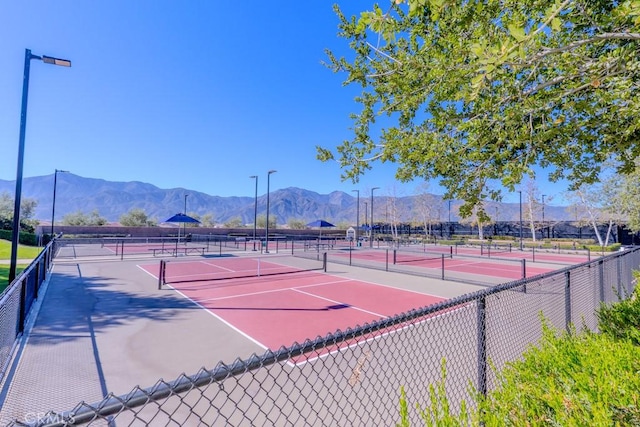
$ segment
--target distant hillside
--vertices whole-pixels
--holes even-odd
[[[135,208],[143,209],[150,217],[156,218],[159,222],[184,209],[184,194],[189,194],[187,211],[203,215],[210,213],[219,224],[239,216],[245,224],[252,224],[254,219],[254,197],[219,197],[183,188],[161,189],[151,184],[140,182],[117,182],[82,177],[69,173],[58,174],[56,193],[56,220],[61,219],[64,215],[81,211],[87,214],[95,210],[110,221],[117,221],[121,215]],[[357,198],[340,190],[325,195],[299,188],[291,187],[270,192],[270,215],[276,218],[278,224],[286,224],[289,219],[296,219],[308,222],[318,219],[324,219],[331,222],[355,222]],[[54,174],[23,179],[22,197],[35,199],[39,202],[34,216],[39,220],[50,222],[53,193]],[[519,221],[519,204],[492,203],[488,211],[491,215],[497,211],[499,221]],[[419,204],[416,196],[400,197],[396,202],[397,209],[406,221],[421,217],[416,208]],[[375,197],[375,222],[382,221],[388,218],[387,197],[382,194]],[[564,207],[545,206],[545,220],[571,220]],[[449,219],[448,202],[442,200],[441,196],[434,196],[434,212],[439,211],[442,221]],[[0,192],[7,192],[13,196],[15,189],[15,181],[0,180]],[[258,215],[266,214],[266,195],[258,196]],[[360,223],[365,221],[365,203],[369,198],[360,201]],[[457,221],[455,200],[452,204],[451,221]]]

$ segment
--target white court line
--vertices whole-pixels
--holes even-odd
[[[255,292],[240,294],[233,295],[222,297],[216,297],[196,300],[199,302],[214,301],[230,299],[241,297],[251,296],[272,293],[290,290],[294,290],[301,287],[291,287],[276,289]],[[340,283],[347,282],[352,280],[347,279],[341,280],[328,282],[325,284]],[[310,284],[306,286],[311,286]]]
[[[379,339],[398,332],[430,321],[446,315],[452,312],[463,310],[466,306],[466,304],[462,307],[451,310],[447,310],[446,312],[432,316],[427,317],[419,322],[410,323],[400,328],[394,329],[366,339],[363,341],[358,341],[345,347],[340,348],[318,355],[317,357],[309,358],[299,362],[291,362],[289,359],[286,363],[292,367],[298,367],[307,363],[311,363],[329,356],[364,344],[365,343]]]
[[[292,288],[293,291],[297,292],[319,299],[331,302],[337,305],[344,305],[348,307],[359,311],[378,316],[379,317],[384,318],[389,317],[382,314],[366,310],[350,304],[347,304],[343,302],[337,301],[324,297],[307,292],[300,290],[301,289]]]
[[[203,306],[196,301],[186,295],[179,290],[174,288],[170,285],[166,285],[186,299],[188,300],[208,313],[235,331],[255,344],[262,348],[266,351],[270,348],[258,341],[250,335],[247,334],[240,329],[235,326],[216,314],[211,310]]]

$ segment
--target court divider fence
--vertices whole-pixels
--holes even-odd
[[[24,332],[29,313],[35,300],[37,300],[41,286],[46,279],[52,263],[55,247],[55,239],[46,245],[37,257],[33,260],[29,266],[19,273],[9,286],[0,294],[0,384],[4,377],[19,337]]]
[[[429,385],[444,382],[452,410],[459,408],[463,402],[472,403],[475,393],[490,390],[497,384],[499,371],[510,361],[518,359],[529,345],[536,345],[542,334],[542,315],[548,325],[558,330],[568,329],[573,325],[577,331],[598,329],[596,311],[601,303],[610,303],[630,295],[636,285],[632,273],[640,264],[640,247],[616,253],[585,263],[531,278],[500,285],[367,324],[271,351],[227,364],[221,362],[211,370],[203,369],[193,375],[183,375],[173,381],[160,381],[148,388],[137,387],[125,395],[109,395],[99,402],[81,403],[65,412],[51,413],[28,426],[108,425],[129,426],[221,425],[248,426],[263,425],[304,426],[347,425],[351,426],[396,425],[400,419],[399,399],[402,386],[408,399],[410,425],[422,425],[421,415],[414,405],[429,406]]]

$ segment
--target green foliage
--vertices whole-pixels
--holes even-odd
[[[38,242],[37,241],[37,236],[32,233],[20,231],[19,233],[18,240],[19,244],[30,246],[37,246]],[[10,242],[12,239],[12,231],[6,230],[0,230],[0,239],[4,239]]]
[[[265,228],[266,224],[266,215],[259,215],[258,214],[256,223],[258,228]],[[275,216],[270,215],[269,220],[269,228],[274,229],[276,228],[276,220]]]
[[[224,223],[224,227],[229,228],[240,228],[244,225],[242,220],[240,217],[236,217],[230,219]]]
[[[463,399],[459,411],[455,411],[451,408],[445,387],[446,373],[446,364],[443,359],[441,370],[441,379],[434,387],[433,383],[429,385],[429,406],[422,409],[418,408],[421,417],[425,426],[432,427],[447,427],[466,426],[471,424],[471,415],[467,408],[466,402]]]
[[[529,348],[519,360],[506,365],[499,374],[496,388],[485,397],[478,396],[472,410],[463,403],[457,413],[452,411],[444,385],[446,374],[443,363],[442,380],[435,385],[430,385],[429,405],[424,409],[417,408],[426,426],[559,426],[640,426],[640,334],[640,303],[635,292],[633,298],[601,309],[599,314],[601,334],[586,332],[579,335],[573,329],[568,333],[558,333],[543,323],[543,336],[538,346]],[[400,398],[401,427],[409,426],[409,408],[403,388]]]
[[[354,136],[333,150],[318,146],[318,158],[323,161],[336,159],[343,169],[343,178],[356,181],[377,162],[396,162],[398,180],[438,179],[447,190],[444,198],[465,200],[459,214],[468,217],[481,200],[500,199],[497,183],[511,191],[527,176],[534,177],[537,165],[549,170],[551,180],[567,179],[575,187],[598,181],[604,160],[614,158],[619,172],[625,174],[633,171],[640,149],[640,117],[637,113],[640,106],[640,59],[637,55],[640,9],[637,1],[597,1],[585,2],[545,0],[534,2],[492,0],[463,2],[443,0],[398,0],[384,11],[377,6],[349,19],[335,6],[339,21],[339,35],[348,41],[351,52],[347,59],[328,52],[328,65],[333,71],[345,73],[345,84],[358,84],[363,90],[356,100],[361,104],[361,111],[353,116]]]
[[[609,305],[602,304],[598,312],[599,328],[601,332],[617,340],[625,340],[629,341],[635,345],[640,347],[640,289],[637,286],[630,298],[622,300],[615,304]],[[636,281],[640,278],[640,274],[637,271],[633,273]]]
[[[31,233],[35,232],[35,228],[40,222],[32,218],[38,203],[35,199],[23,198],[20,205],[20,229],[25,232]],[[0,230],[11,230],[13,227],[14,199],[8,192],[0,193]]]
[[[306,228],[306,224],[303,220],[292,218],[288,220],[287,224],[289,229],[300,230],[302,230]]]
[[[134,208],[129,211],[121,216],[119,220],[120,224],[124,226],[157,226],[157,221],[154,219],[148,217],[144,210],[138,208]]]
[[[209,213],[207,213],[200,218],[201,224],[204,227],[213,227],[215,226],[215,222],[213,214]]]
[[[576,334],[557,334],[545,325],[541,344],[525,352],[522,360],[511,364],[501,372],[500,386],[481,402],[480,409],[486,426],[553,425],[563,426],[576,425],[639,425],[640,421],[640,377],[637,373],[640,369],[640,348],[627,341],[615,341],[606,335],[590,333]]]
[[[62,225],[75,226],[102,226],[108,223],[107,219],[101,216],[96,209],[87,215],[81,211],[65,215],[62,220]]]

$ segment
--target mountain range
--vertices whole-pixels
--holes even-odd
[[[253,224],[255,197],[221,197],[183,188],[161,189],[151,184],[137,181],[127,182],[117,182],[83,177],[70,173],[57,174],[55,214],[58,223],[65,215],[80,212],[87,214],[96,211],[110,222],[117,222],[121,215],[135,208],[142,209],[147,215],[160,223],[174,214],[184,210],[185,194],[188,194],[187,212],[202,216],[211,213],[216,223],[222,223],[238,217],[245,224]],[[269,215],[276,218],[278,224],[285,225],[291,218],[307,222],[322,219],[335,223],[345,222],[354,223],[358,210],[361,224],[366,222],[365,207],[370,214],[369,197],[361,198],[359,211],[356,197],[341,191],[322,194],[299,188],[292,187],[269,192]],[[42,176],[24,178],[22,184],[22,198],[36,199],[35,219],[51,223],[54,182],[54,174]],[[393,198],[385,195],[374,196],[374,222],[390,220],[390,205],[393,200],[401,220],[408,221],[422,217],[417,207],[423,203],[418,195]],[[457,208],[458,202],[454,201],[450,204],[438,195],[429,195],[434,219],[458,221]],[[519,203],[498,203],[490,202],[486,211],[491,215],[495,213],[500,221],[518,221],[520,209]],[[565,207],[555,206],[545,206],[545,219],[558,221],[571,219]],[[15,189],[15,181],[0,180],[0,192],[13,196]],[[267,197],[265,193],[257,198],[257,216],[265,216]]]

